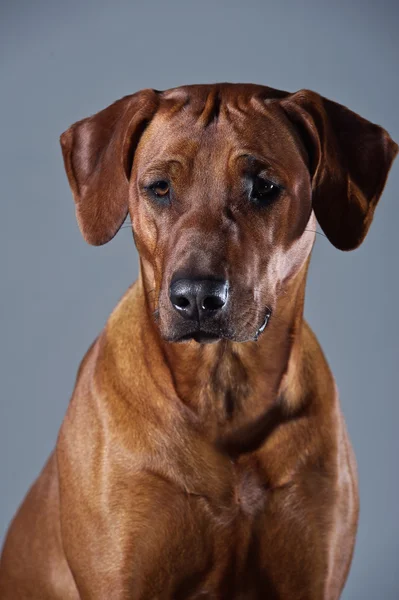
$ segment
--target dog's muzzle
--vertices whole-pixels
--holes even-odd
[[[184,329],[188,332],[182,335],[179,341],[193,339],[200,343],[216,341],[222,337],[220,331],[220,324],[227,309],[229,294],[229,286],[227,281],[212,279],[186,279],[172,280],[169,292],[169,299],[174,309],[184,320]]]

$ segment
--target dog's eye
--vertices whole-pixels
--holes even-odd
[[[279,195],[280,191],[280,187],[270,181],[257,175],[253,181],[251,192],[251,199],[258,203],[263,205],[268,203],[275,199]]]
[[[170,187],[168,182],[163,180],[160,180],[155,182],[149,186],[150,191],[158,198],[162,199],[166,199],[168,196],[170,191]]]

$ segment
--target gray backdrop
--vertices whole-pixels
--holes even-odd
[[[58,136],[71,123],[101,109],[123,95],[145,87],[164,89],[181,84],[219,81],[256,82],[291,91],[307,87],[344,104],[369,119],[383,125],[399,142],[398,7],[393,2],[319,1],[177,1],[17,1],[3,2],[0,9],[0,109],[1,255],[0,539],[27,489],[51,451],[72,390],[79,361],[125,290],[137,275],[137,257],[128,228],[121,231],[111,243],[98,249],[86,245],[79,233],[59,147]],[[399,597],[398,440],[399,409],[397,401],[399,332],[398,309],[398,161],[394,166],[365,245],[353,253],[341,253],[319,235],[314,250],[307,293],[306,314],[325,351],[339,386],[343,408],[359,465],[361,501],[361,517],[354,562],[343,598],[395,600]]]

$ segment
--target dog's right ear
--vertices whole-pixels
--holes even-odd
[[[314,211],[318,221],[324,232],[333,245],[342,250],[351,250],[358,247],[365,237],[372,221],[375,209],[383,190],[391,165],[398,151],[398,146],[383,128],[366,120],[346,107],[308,90],[301,90],[284,98],[280,104],[289,119],[296,127],[308,152],[312,182],[312,199]]]
[[[101,245],[112,239],[120,228],[128,212],[129,177],[131,172],[134,152],[140,137],[149,121],[157,110],[159,97],[155,90],[147,89],[121,99],[94,115],[76,123],[63,133],[60,139],[66,171],[76,204],[76,213],[79,226],[83,236],[88,243],[95,245]]]

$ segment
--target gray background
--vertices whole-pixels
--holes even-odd
[[[308,87],[342,103],[385,128],[399,142],[398,9],[392,2],[232,1],[107,2],[9,1],[0,8],[0,107],[1,255],[0,540],[18,505],[53,447],[72,389],[79,361],[125,290],[137,275],[137,258],[129,230],[124,228],[110,244],[96,249],[85,244],[78,231],[71,194],[64,174],[58,136],[69,124],[100,109],[120,97],[144,87],[163,89],[181,84],[219,81],[256,82],[291,91]],[[398,309],[398,162],[394,166],[370,232],[362,248],[349,254],[336,251],[324,237],[317,236],[307,291],[306,314],[323,347],[335,375],[360,469],[361,517],[354,562],[343,598],[396,600],[399,596],[398,442],[399,409],[397,400],[399,332]]]

